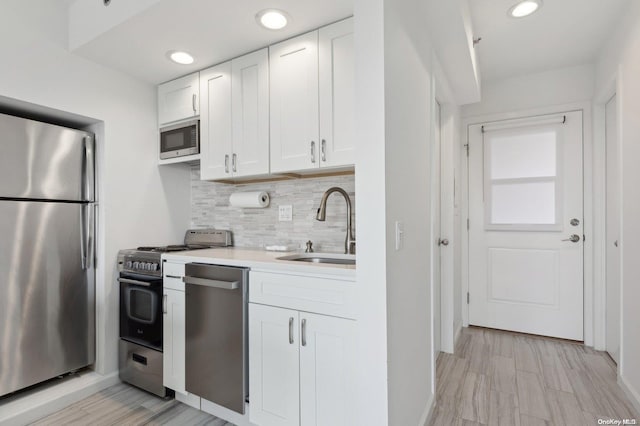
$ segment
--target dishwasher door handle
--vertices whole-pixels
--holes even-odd
[[[199,285],[204,286],[222,289],[229,290],[234,290],[238,289],[239,285],[239,281],[229,281],[217,280],[185,276],[182,281],[187,284]]]

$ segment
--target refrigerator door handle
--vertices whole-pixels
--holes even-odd
[[[92,204],[82,204],[82,210],[81,251],[82,265],[82,269],[85,270],[91,269],[93,262],[94,235],[95,233],[95,206]]]
[[[82,179],[83,185],[83,199],[87,201],[94,201],[95,191],[94,183],[95,181],[95,159],[94,150],[95,146],[93,137],[89,136],[84,136],[84,147],[85,155]]]

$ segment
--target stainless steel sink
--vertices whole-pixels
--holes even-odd
[[[282,260],[295,261],[313,263],[315,263],[345,265],[355,265],[356,263],[355,255],[326,254],[312,253],[306,254],[297,254],[280,257],[276,259]]]

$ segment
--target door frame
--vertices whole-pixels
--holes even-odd
[[[496,113],[462,118],[461,152],[466,153],[466,146],[469,142],[469,126],[495,121],[523,118],[540,115],[559,114],[570,111],[582,111],[583,119],[583,193],[584,212],[583,216],[585,237],[583,270],[584,282],[584,343],[588,346],[594,346],[598,349],[604,345],[604,334],[594,336],[596,330],[603,331],[604,325],[603,321],[604,317],[603,310],[605,306],[602,299],[604,284],[601,278],[605,263],[601,255],[604,236],[604,227],[603,212],[595,211],[594,205],[601,205],[604,196],[603,177],[603,161],[599,147],[598,152],[598,162],[594,161],[594,149],[592,105],[590,102],[578,102],[567,104],[537,108],[506,113]],[[463,322],[464,327],[469,327],[469,307],[467,303],[467,294],[469,290],[469,234],[465,223],[469,217],[469,189],[468,156],[463,154],[461,158],[461,214],[463,225],[461,234],[462,254],[462,287],[461,298]],[[594,286],[594,276],[598,277],[597,286]],[[598,177],[597,185],[594,179],[594,173]],[[596,253],[594,247],[601,249]]]
[[[606,162],[606,105],[613,96],[622,92],[620,86],[620,80],[617,70],[606,82],[595,95],[593,104],[594,150],[595,155],[594,162],[597,175],[593,178],[596,184],[595,193],[595,216],[598,220],[596,224],[598,230],[601,234],[602,238],[596,241],[594,260],[598,260],[594,265],[594,273],[596,281],[595,295],[596,301],[600,306],[596,307],[595,336],[595,342],[594,347],[599,350],[606,350],[606,316],[607,312],[606,289],[606,255],[607,251],[606,240],[606,179],[607,175]],[[621,96],[616,98],[618,114],[617,121],[617,131],[619,146],[619,155],[622,149],[621,142]],[[620,355],[624,344],[622,338],[622,304],[620,300],[619,314],[620,318]],[[621,355],[618,364],[618,376],[623,368]],[[620,266],[622,270],[622,260],[623,244],[620,248]],[[620,271],[620,287],[622,301],[622,271]],[[620,206],[622,202],[623,195],[620,191]],[[620,225],[622,225],[622,217],[620,217]],[[621,160],[619,167],[623,168]],[[622,169],[619,175],[622,176]]]

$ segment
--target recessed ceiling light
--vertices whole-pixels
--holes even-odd
[[[275,9],[267,9],[260,12],[256,15],[256,21],[262,26],[268,29],[273,30],[278,30],[283,28],[287,25],[289,20],[288,16],[285,12]]]
[[[167,57],[174,62],[179,64],[186,65],[191,64],[195,61],[194,60],[193,56],[186,52],[182,51],[172,51],[174,50],[167,52]]]
[[[528,16],[532,14],[538,10],[542,5],[542,0],[524,0],[516,4],[509,9],[508,14],[511,17],[516,18],[520,18]]]

